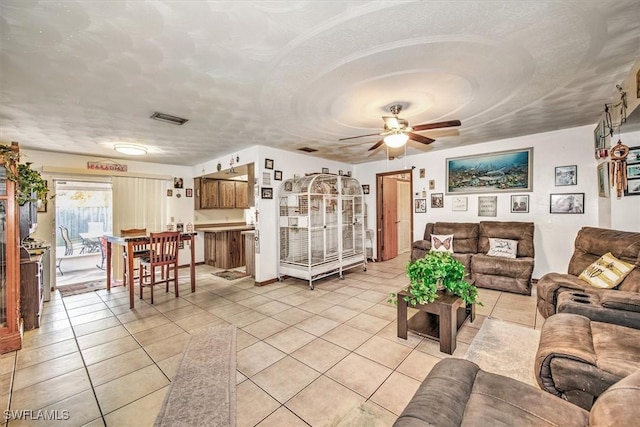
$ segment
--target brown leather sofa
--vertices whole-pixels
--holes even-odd
[[[574,245],[574,251],[566,273],[551,272],[546,274],[538,280],[536,287],[537,293],[537,307],[542,316],[547,318],[557,312],[582,314],[593,320],[623,325],[640,329],[640,233],[592,227],[583,227],[577,234]],[[612,253],[616,258],[635,265],[630,274],[614,289],[598,289],[591,286],[586,282],[578,278],[581,272],[595,261],[608,252]]]
[[[393,427],[408,427],[431,426],[446,427],[463,426],[561,426],[565,427],[578,426],[628,426],[637,424],[640,413],[640,369],[611,387],[599,397],[590,412],[532,386],[513,379],[481,370],[476,364],[463,359],[447,358],[435,365],[395,423]]]
[[[431,235],[453,235],[453,243],[454,257],[464,264],[466,271],[475,282],[476,287],[488,288],[528,295],[531,295],[531,281],[534,265],[534,224],[530,222],[482,221],[478,223],[450,222],[426,223],[423,239],[413,242],[411,257],[412,262],[422,257],[431,249]],[[498,238],[514,240],[518,241],[516,258],[505,258],[486,255],[489,250],[489,238]]]
[[[615,383],[640,369],[640,330],[613,324],[593,321],[584,316],[567,313],[559,313],[548,318],[543,325],[535,362],[536,379],[541,388],[587,410],[591,408],[594,400]]]

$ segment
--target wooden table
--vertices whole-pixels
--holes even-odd
[[[148,243],[150,239],[149,234],[123,236],[118,234],[113,234],[109,235],[105,235],[106,241],[106,262],[107,288],[109,292],[111,288],[112,264],[112,245],[121,245],[127,253],[127,271],[132,272],[134,268],[134,262],[133,249],[134,245],[138,245]],[[196,232],[190,233],[181,233],[180,241],[190,241],[190,275],[191,291],[195,293],[195,250],[194,248]],[[127,286],[129,287],[130,305],[130,309],[134,309],[134,285],[133,274],[129,274]]]
[[[433,303],[419,304],[414,307],[419,310],[411,319],[407,319],[408,303],[403,297],[410,295],[406,290],[398,291],[397,314],[397,336],[406,340],[408,328],[426,337],[440,340],[440,351],[451,355],[455,351],[457,343],[457,331],[469,316],[472,323],[475,319],[475,303],[465,306],[460,298],[454,295],[448,294],[443,291],[438,291],[438,297]]]

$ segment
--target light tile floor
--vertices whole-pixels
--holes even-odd
[[[188,271],[181,271],[180,298],[157,290],[155,305],[137,299],[135,310],[128,309],[128,292],[121,287],[62,298],[57,292],[50,302],[45,304],[41,328],[25,333],[23,350],[0,356],[0,400],[3,410],[45,410],[67,420],[12,420],[4,425],[24,426],[148,426],[152,425],[174,373],[180,356],[192,331],[203,326],[233,323],[237,325],[237,390],[238,426],[295,426],[337,424],[362,404],[377,411],[380,425],[391,425],[435,363],[448,355],[441,353],[437,342],[410,333],[408,341],[396,337],[396,308],[386,302],[388,295],[406,284],[404,272],[407,257],[401,256],[391,261],[367,264],[367,271],[358,268],[348,271],[343,280],[333,277],[316,282],[313,292],[304,280],[291,279],[257,288],[249,278],[228,281],[212,275],[213,267],[197,266],[197,292],[190,293]],[[490,316],[532,327],[540,327],[542,320],[536,313],[535,296],[525,296],[480,289],[480,299],[485,305],[478,308],[476,322],[462,326],[454,356],[462,357],[486,317]]]

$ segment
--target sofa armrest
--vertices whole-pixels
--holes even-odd
[[[431,249],[431,245],[429,240],[417,240],[412,243],[412,249],[419,249],[424,251],[428,251]]]
[[[436,364],[420,386],[408,404],[395,423],[394,427],[425,425],[432,425],[446,427],[461,426],[464,417],[464,413],[480,368],[474,363],[461,359],[447,358]]]
[[[633,292],[629,292],[614,290],[609,290],[601,293],[600,298],[600,302],[603,307],[611,309],[636,312],[640,312],[640,294]]]

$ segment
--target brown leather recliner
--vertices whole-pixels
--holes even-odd
[[[640,233],[592,227],[583,227],[578,233],[574,243],[575,248],[566,273],[551,272],[546,274],[538,280],[536,287],[537,291],[537,307],[542,316],[547,318],[557,312],[574,313],[586,316],[593,320],[623,325],[640,329]],[[617,258],[636,266],[630,273],[615,289],[596,289],[578,277],[583,270],[609,251]]]
[[[593,321],[584,316],[567,313],[559,313],[548,318],[543,325],[535,362],[536,379],[541,388],[588,410],[590,409],[595,399],[615,383],[640,369],[640,330],[613,324]]]
[[[405,427],[436,426],[440,427],[473,426],[491,426],[504,425],[524,427],[529,426],[597,426],[601,427],[634,425],[640,416],[640,370],[620,381],[602,394],[590,412],[532,386],[507,377],[483,371],[475,364],[464,359],[448,358],[437,363],[423,382],[395,423],[393,427]]]

